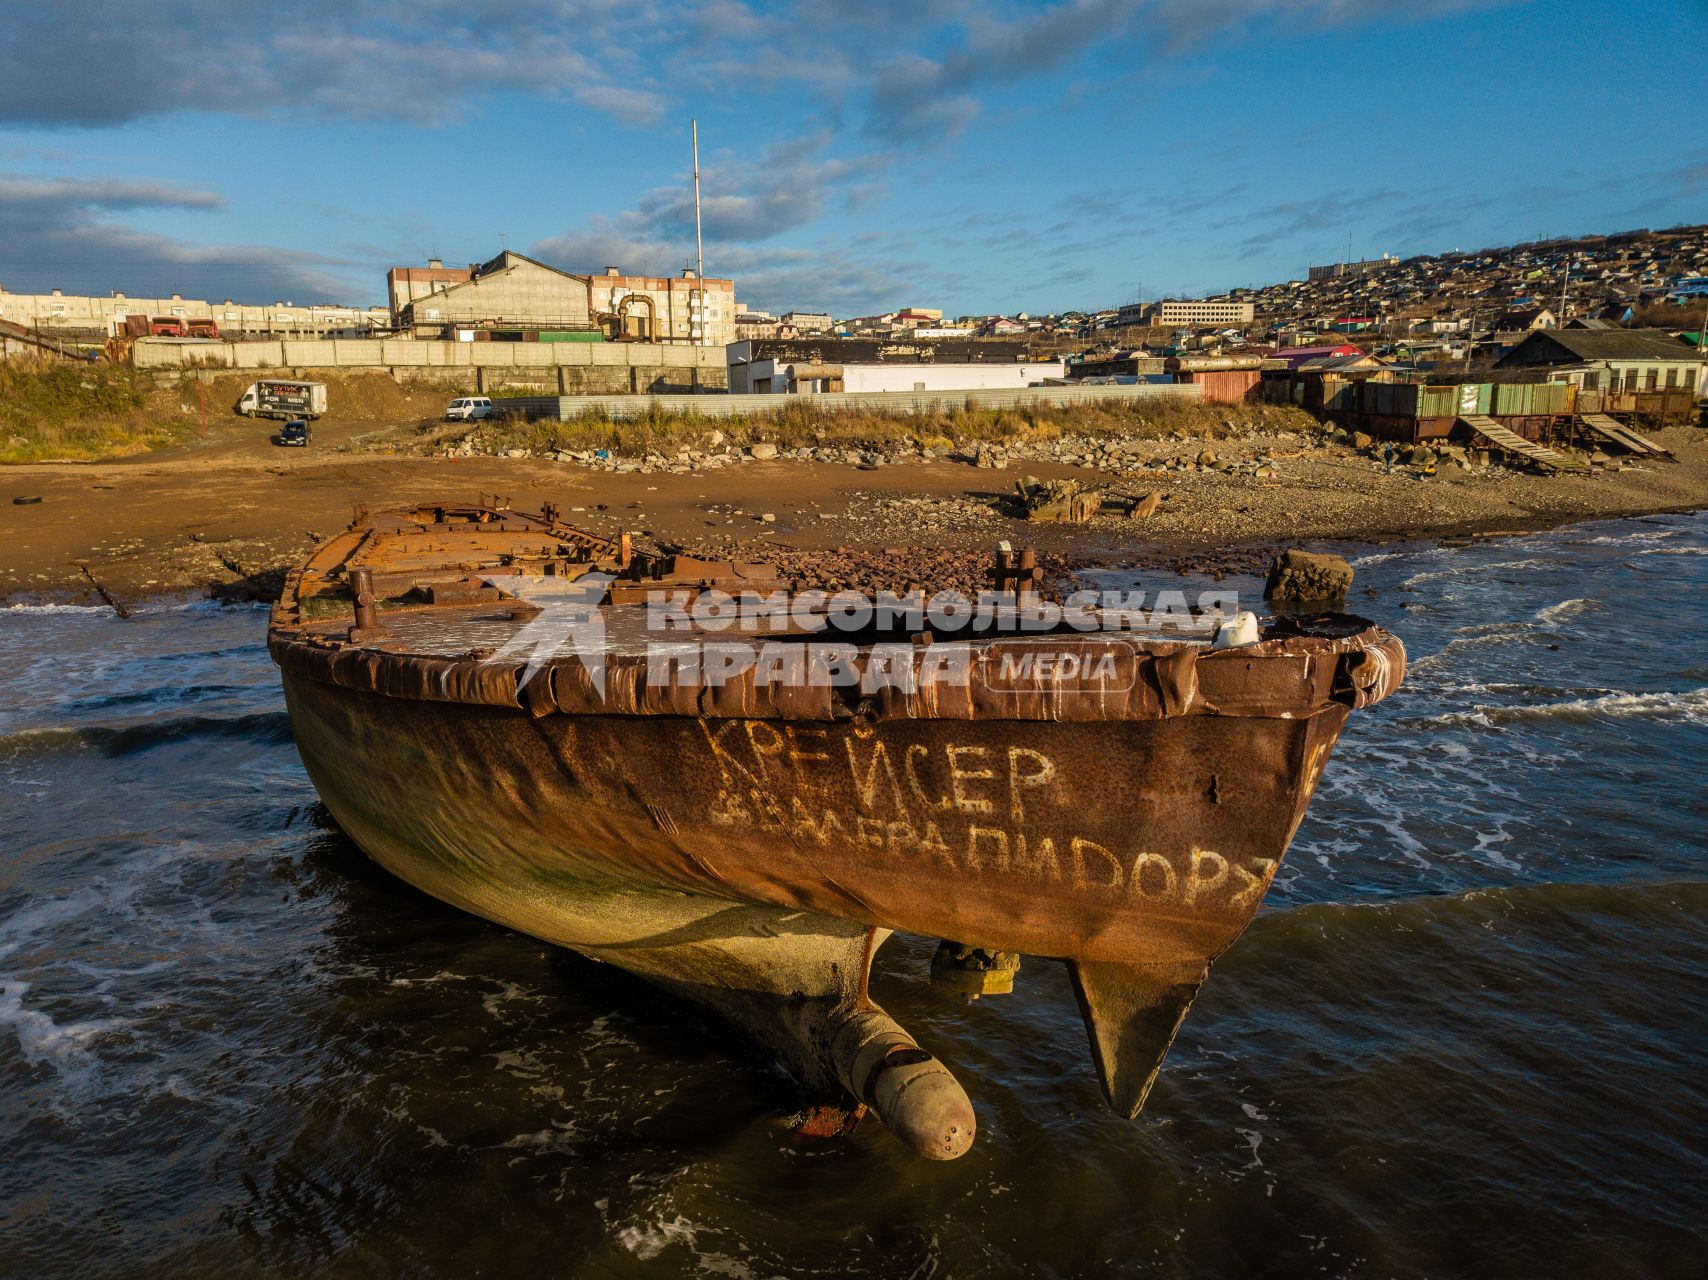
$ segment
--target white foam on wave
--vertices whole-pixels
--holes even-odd
[[[1708,547],[1698,546],[1670,546],[1645,549],[1636,553],[1640,556],[1668,555],[1675,556],[1701,556],[1708,555]]]
[[[0,1025],[12,1033],[27,1061],[34,1065],[50,1065],[60,1071],[86,1066],[90,1060],[89,1044],[101,1036],[129,1025],[119,1019],[91,1019],[60,1024],[43,1012],[25,1007],[24,995],[31,988],[28,982],[0,979]]]
[[[54,615],[58,614],[79,615],[105,614],[116,617],[109,605],[96,605],[15,603],[0,607],[0,612],[8,614],[35,615]]]
[[[1708,723],[1708,687],[1680,692],[1635,693],[1614,691],[1597,696],[1528,706],[1498,706],[1480,705],[1467,712],[1454,712],[1428,718],[1424,723],[1443,725],[1472,725],[1495,727],[1556,719],[1602,718],[1607,719],[1679,720],[1691,723]]]
[[[1685,531],[1677,529],[1661,529],[1628,532],[1617,535],[1598,535],[1587,538],[1574,538],[1570,540],[1572,545],[1607,545],[1618,546],[1636,542],[1641,543],[1661,540],[1679,536]]]
[[[172,862],[186,862],[195,856],[195,848],[182,844],[166,844],[127,860],[117,877],[97,876],[81,887],[58,896],[32,898],[24,906],[0,916],[0,958],[4,958],[52,933],[61,923],[98,911],[127,911],[132,898],[140,891],[158,883],[160,871]]]
[[[1557,565],[1559,560],[1543,557],[1532,557],[1523,559],[1491,562],[1487,563],[1466,561],[1441,570],[1424,571],[1413,575],[1404,580],[1401,586],[1407,588],[1474,575],[1512,569],[1526,569],[1546,565]]]
[[[1599,600],[1592,598],[1571,598],[1539,610],[1535,616],[1537,621],[1547,625],[1579,613],[1601,609],[1603,606]]]
[[[1408,671],[1415,674],[1433,669],[1464,655],[1468,651],[1511,643],[1536,640],[1540,634],[1534,624],[1525,622],[1486,624],[1462,629],[1462,633],[1435,652],[1408,663]]]
[[[188,599],[156,598],[135,603],[127,602],[131,620],[141,617],[212,612],[216,613],[251,612],[271,609],[271,603],[264,601],[224,601],[202,597]],[[111,606],[105,603],[87,604],[19,602],[0,606],[0,614],[29,616],[82,615],[111,617],[115,622],[129,619],[120,619]]]
[[[617,1239],[621,1246],[643,1261],[650,1261],[656,1258],[670,1245],[680,1245],[694,1253],[698,1228],[680,1213],[669,1219],[660,1218],[651,1223],[626,1225],[618,1230]]]

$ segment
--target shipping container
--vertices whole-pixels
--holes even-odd
[[[554,343],[573,342],[594,343],[606,341],[604,333],[599,330],[578,330],[574,331],[539,331],[538,336],[539,342]]]
[[[1457,415],[1459,407],[1459,387],[1455,385],[1420,386],[1415,412],[1419,418],[1453,417]]]
[[[1540,383],[1505,383],[1496,385],[1493,412],[1498,416],[1535,416],[1564,414],[1569,408],[1569,386],[1562,382]]]

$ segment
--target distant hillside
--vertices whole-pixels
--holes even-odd
[[[1627,308],[1639,313],[1666,305],[1684,279],[1708,275],[1708,224],[1655,230],[1643,229],[1610,234],[1545,240],[1507,246],[1353,265],[1349,272],[1217,295],[1255,301],[1261,322],[1332,324],[1336,319],[1369,317],[1383,322],[1476,315],[1488,320],[1501,311],[1546,308],[1559,319],[1608,313],[1621,318]]]

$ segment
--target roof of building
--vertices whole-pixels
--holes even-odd
[[[1532,332],[1497,363],[1535,363],[1535,356],[1556,347],[1565,354],[1563,359],[1543,363],[1563,363],[1569,360],[1590,361],[1623,360],[1689,360],[1695,355],[1692,349],[1664,330],[1646,329],[1601,331],[1568,329]],[[1518,359],[1521,355],[1531,357],[1528,361]]]
[[[1354,345],[1343,343],[1339,344],[1294,348],[1285,348],[1274,351],[1272,358],[1284,361],[1291,367],[1296,368],[1307,361],[1328,358],[1364,355],[1363,351]]]
[[[454,281],[466,281],[472,276],[474,268],[393,267],[387,274],[398,280],[407,282],[411,281],[428,282],[453,280]]]
[[[1296,371],[1302,373],[1322,373],[1337,372],[1354,369],[1365,369],[1383,367],[1385,363],[1376,357],[1361,352],[1357,354],[1317,357],[1302,361],[1294,366]]]

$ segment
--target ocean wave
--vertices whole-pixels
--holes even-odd
[[[1708,547],[1696,546],[1671,546],[1645,549],[1636,553],[1640,556],[1669,555],[1701,556],[1708,555]]]
[[[1264,912],[1242,938],[1238,951],[1276,945],[1289,946],[1306,937],[1318,945],[1325,937],[1372,931],[1410,932],[1456,921],[1474,925],[1496,918],[1521,921],[1590,915],[1623,920],[1684,919],[1700,930],[1708,916],[1708,882],[1669,880],[1603,883],[1557,882],[1477,887],[1456,894],[1429,895],[1358,902],[1318,902]]]
[[[1532,569],[1544,566],[1558,566],[1567,563],[1555,557],[1536,556],[1523,559],[1489,562],[1466,561],[1444,569],[1420,572],[1409,577],[1401,583],[1401,588],[1413,588],[1435,582],[1446,581],[1471,575],[1483,574],[1512,569]]]
[[[0,735],[0,761],[79,751],[93,751],[110,756],[122,756],[165,743],[200,737],[239,737],[267,743],[285,743],[291,740],[290,718],[283,710],[228,716],[180,716],[130,724],[99,724],[76,726],[47,726],[23,729]]]
[[[1685,531],[1678,529],[1662,529],[1658,530],[1633,531],[1614,535],[1598,535],[1587,538],[1569,538],[1570,544],[1579,546],[1602,545],[1620,546],[1635,542],[1651,542],[1679,536]]]
[[[58,1023],[45,1013],[25,1007],[23,999],[31,984],[20,981],[0,980],[0,1025],[11,1032],[26,1060],[33,1065],[50,1065],[58,1069],[83,1066],[88,1062],[91,1043],[102,1036],[122,1029],[129,1024],[117,1019],[90,1019],[76,1022]]]
[[[0,959],[52,938],[64,924],[94,913],[127,914],[134,910],[132,899],[151,886],[158,886],[174,863],[182,863],[195,856],[192,846],[167,842],[125,861],[124,865],[65,892],[50,895],[36,894],[25,897],[14,910],[0,910]]]
[[[206,612],[240,612],[271,608],[270,602],[242,601],[224,601],[196,595],[189,598],[157,597],[126,603],[131,617]],[[0,606],[0,613],[27,615],[105,615],[119,620],[111,605],[104,603],[87,603],[19,602]]]
[[[58,614],[81,615],[112,614],[112,608],[105,604],[89,605],[46,603],[15,603],[0,607],[0,611],[9,614],[38,615],[54,615]]]
[[[1532,641],[1544,634],[1536,624],[1527,622],[1490,624],[1463,628],[1462,633],[1451,640],[1439,650],[1409,663],[1409,672],[1416,673],[1426,671],[1472,650],[1511,643]]]
[[[1539,623],[1549,624],[1579,613],[1601,609],[1603,606],[1599,600],[1592,598],[1571,598],[1541,609],[1534,615]]]
[[[1454,634],[1461,637],[1502,636],[1512,633],[1536,629],[1536,622],[1503,620],[1489,623],[1471,624],[1456,628]]]
[[[1419,726],[1462,726],[1499,727],[1553,720],[1588,721],[1603,719],[1681,720],[1691,723],[1708,723],[1708,688],[1698,688],[1686,691],[1638,693],[1611,691],[1600,695],[1561,702],[1511,706],[1478,705],[1470,711],[1446,713],[1412,722]]]

